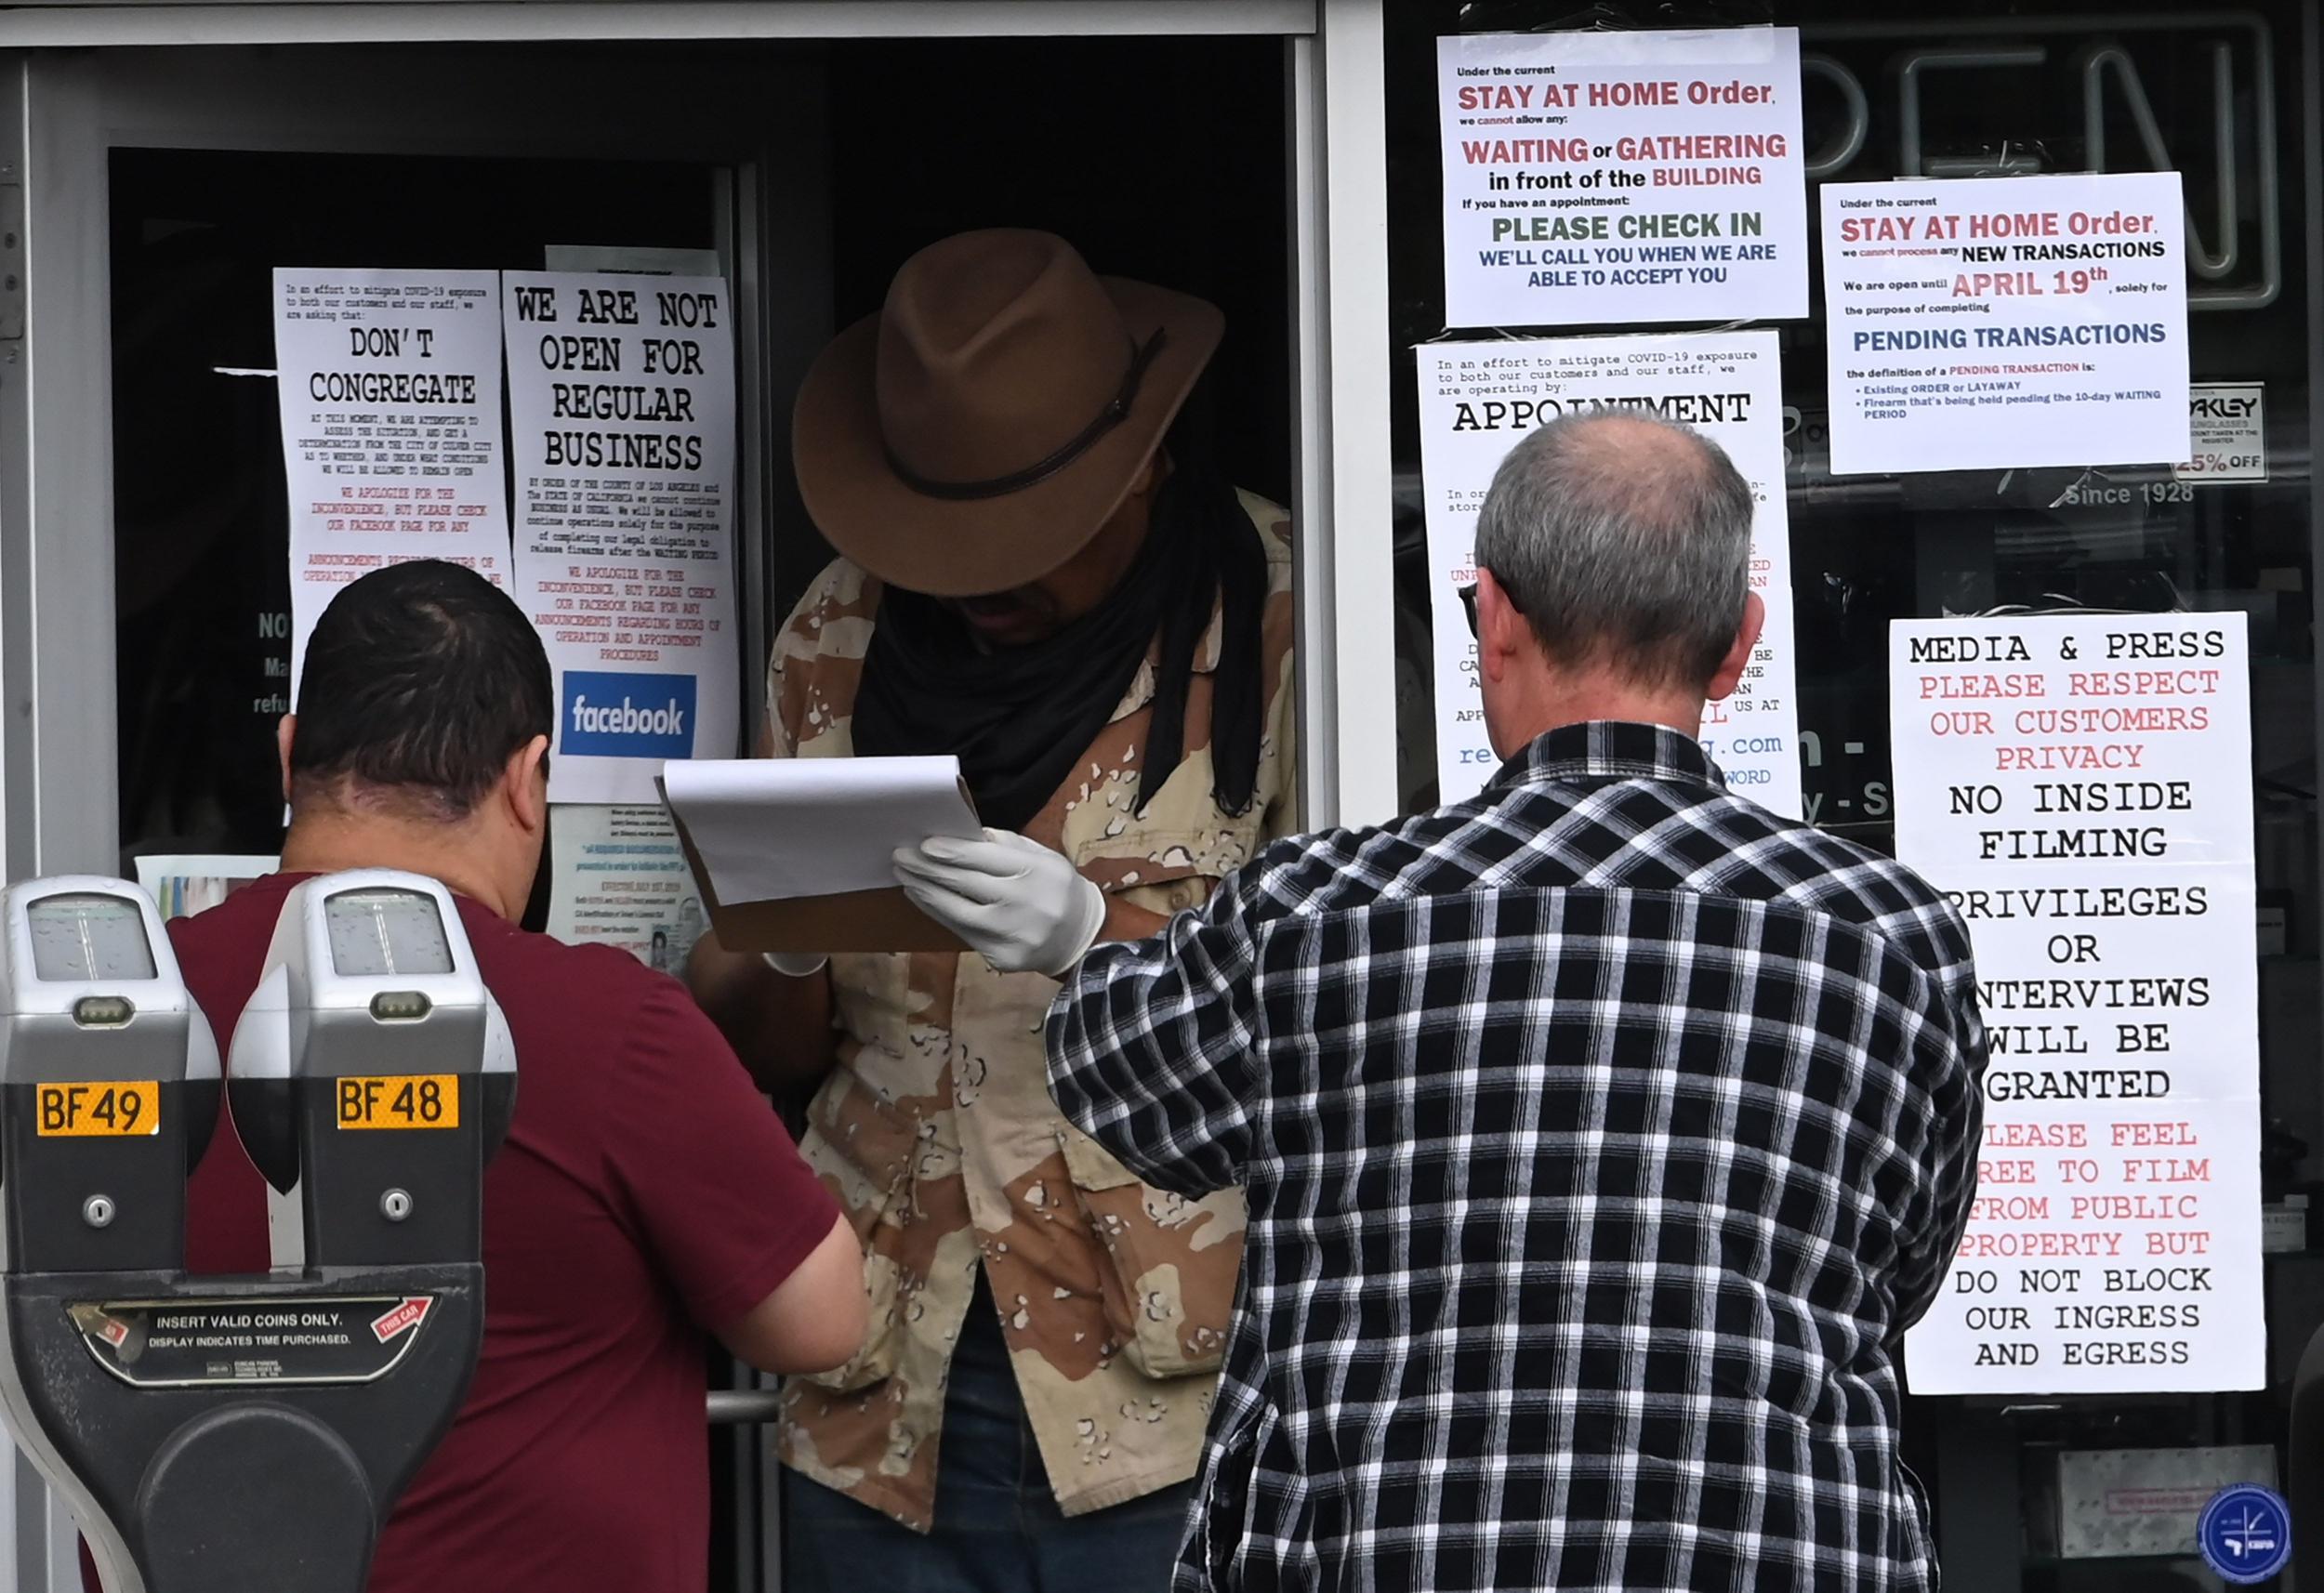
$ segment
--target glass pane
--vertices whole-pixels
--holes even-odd
[[[1834,478],[1829,468],[1820,270],[1809,321],[1781,324],[1804,781],[1813,821],[1885,850],[1892,843],[1886,662],[1890,621],[2019,606],[2243,612],[2251,644],[2261,957],[2264,1189],[2283,1238],[2268,1257],[2268,1389],[2256,1394],[1908,1402],[1906,1455],[1932,1488],[1948,1584],[1994,1593],[2214,1586],[2185,1542],[2156,1547],[2126,1534],[2106,1553],[2060,1476],[2065,1453],[2259,1445],[2280,1480],[2290,1376],[2324,1314],[2324,1262],[2293,1206],[2318,1190],[2324,1105],[2315,1063],[2319,1037],[2315,652],[2309,435],[2314,336],[2296,250],[2314,182],[2302,144],[2302,7],[2288,0],[2228,8],[1995,0],[1777,0],[1670,7],[1612,0],[1583,14],[1557,0],[1389,7],[1390,193],[1402,659],[1425,679],[1428,604],[1411,346],[1444,333],[1433,38],[1454,33],[1558,28],[1596,18],[1632,27],[1770,21],[1802,27],[1811,219],[1817,180],[1883,180],[1919,163],[1923,175],[2180,169],[2188,204],[2193,381],[2264,402],[2265,481],[2196,482],[2167,470],[2059,467],[2004,472]],[[1433,799],[1433,741],[1425,695],[1400,718],[1412,803]],[[1914,121],[1899,85],[1908,65],[1921,83]]]
[[[65,894],[38,899],[26,909],[36,978],[48,982],[82,982],[112,979],[152,980],[156,972],[141,914],[137,903],[113,895]]]
[[[111,207],[121,833],[125,858],[151,852],[273,853],[280,846],[282,804],[273,750],[276,720],[289,706],[287,511],[273,368],[271,271],[283,265],[542,269],[545,246],[580,243],[707,249],[716,244],[717,171],[640,162],[517,161],[125,150],[112,154]]]

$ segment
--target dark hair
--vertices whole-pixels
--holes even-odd
[[[290,760],[294,802],[341,784],[422,800],[439,817],[457,820],[474,810],[513,756],[533,738],[551,733],[554,713],[552,673],[536,630],[512,599],[469,569],[440,560],[415,560],[376,570],[342,588],[326,607],[307,644]]]

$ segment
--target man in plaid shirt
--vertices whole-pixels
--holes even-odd
[[[1069,980],[1049,1020],[1053,1089],[1065,1112],[1157,1189],[1191,1198],[1240,1183],[1249,1204],[1243,1289],[1176,1588],[1924,1591],[1936,1584],[1921,1497],[1898,1456],[1897,1342],[1938,1290],[1972,1198],[1985,1047],[1965,929],[1945,900],[1905,867],[1733,796],[1696,740],[1704,706],[1736,686],[1763,619],[1746,579],[1752,494],[1716,445],[1644,416],[1594,415],[1542,427],[1503,463],[1478,521],[1473,603],[1485,718],[1504,766],[1480,796],[1385,828],[1278,842],[1154,941],[1097,947]]]

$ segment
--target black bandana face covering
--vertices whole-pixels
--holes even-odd
[[[1182,759],[1187,698],[1196,651],[1216,606],[1223,610],[1225,643],[1213,681],[1214,799],[1231,813],[1247,810],[1255,786],[1265,682],[1259,680],[1260,632],[1268,578],[1263,546],[1231,488],[1182,466],[1158,489],[1149,534],[1130,570],[1103,602],[1051,637],[1022,647],[982,649],[959,616],[937,599],[889,586],[882,597],[852,721],[854,750],[864,756],[957,755],[983,822],[997,828],[1020,831],[1049,803],[1109,721],[1159,636],[1162,649],[1150,729],[1141,757],[1140,813]]]

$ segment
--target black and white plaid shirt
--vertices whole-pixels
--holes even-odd
[[[1175,1587],[1179,1589],[1926,1590],[1935,1580],[1918,1489],[1897,1456],[1899,1334],[1927,1309],[1955,1248],[1973,1191],[1984,1043],[1965,930],[1948,904],[1907,868],[1732,796],[1697,744],[1665,728],[1598,722],[1544,735],[1475,799],[1380,830],[1307,836],[1273,847],[1155,941],[1096,950],[1059,997],[1049,1028],[1053,1088],[1063,1110],[1151,1183],[1190,1195],[1241,1182],[1250,1201],[1242,1294]]]

